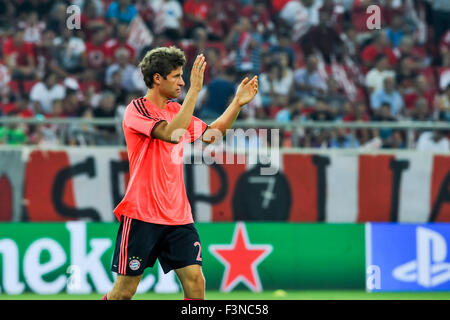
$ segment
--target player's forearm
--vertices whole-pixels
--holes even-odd
[[[181,137],[182,133],[187,129],[192,119],[193,114],[198,96],[199,90],[191,88],[188,91],[181,108],[177,114],[167,125],[165,129],[166,136],[170,138],[170,140],[174,142],[178,142]]]
[[[241,109],[241,106],[237,103],[236,99],[233,99],[229,106],[226,109],[223,114],[212,123],[208,126],[212,129],[215,129],[220,131],[223,137],[224,134],[225,135],[227,129],[230,129],[237,118]]]

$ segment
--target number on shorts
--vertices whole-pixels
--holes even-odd
[[[198,246],[199,248],[198,254],[196,260],[198,261],[202,261],[201,252],[201,246],[200,241],[199,243],[198,241],[194,243],[194,246]]]

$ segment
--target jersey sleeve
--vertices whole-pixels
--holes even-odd
[[[134,100],[129,106],[128,110],[125,113],[123,121],[124,126],[138,133],[143,134],[151,138],[151,133],[156,124],[162,121],[166,121],[166,119],[160,118],[154,116],[144,109]]]
[[[187,141],[192,143],[193,142],[202,136],[208,127],[208,125],[200,119],[194,116],[193,115],[189,126],[185,134],[185,137]]]

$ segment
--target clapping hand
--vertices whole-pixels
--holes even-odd
[[[235,97],[236,100],[240,107],[241,107],[248,103],[254,98],[258,91],[258,80],[257,76],[254,76],[250,81],[248,77],[244,78],[238,87]]]

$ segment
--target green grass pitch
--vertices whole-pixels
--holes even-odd
[[[362,290],[334,290],[292,291],[275,290],[277,291],[266,291],[259,293],[255,293],[247,291],[234,291],[229,293],[225,293],[216,291],[207,291],[205,295],[206,299],[211,300],[450,300],[450,292],[396,292],[368,293]],[[65,293],[53,295],[41,295],[29,293],[18,295],[12,295],[0,294],[0,300],[100,300],[103,295],[99,294],[75,295],[70,295]],[[163,294],[150,292],[143,294],[136,294],[134,300],[183,300],[183,293],[171,294]]]

